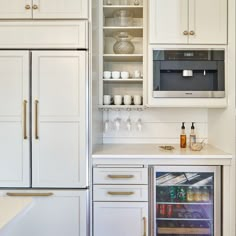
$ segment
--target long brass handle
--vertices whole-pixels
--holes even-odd
[[[143,217],[144,227],[144,232],[143,236],[147,236],[147,218],[145,217]]]
[[[134,194],[134,192],[109,192],[111,191],[107,192],[109,195],[116,196],[120,195],[123,196],[129,196]]]
[[[9,192],[8,191],[7,196],[18,197],[48,197],[53,195],[54,194],[50,192],[46,193],[13,193]]]
[[[134,175],[109,175],[106,177],[113,179],[127,179],[134,178]]]
[[[31,8],[31,7],[28,3],[26,6],[25,4],[25,9],[28,10],[32,9]]]
[[[35,100],[35,139],[38,140],[39,139],[38,132],[38,107],[39,101],[37,100]]]
[[[189,33],[191,36],[195,35],[195,32],[194,31],[190,31]]]
[[[25,139],[29,138],[27,136],[27,102],[28,101],[24,100],[23,105],[23,126],[24,132],[23,130],[24,135],[24,139]]]
[[[33,9],[36,10],[38,9],[38,5],[33,5]]]

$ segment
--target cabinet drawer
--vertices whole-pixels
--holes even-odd
[[[148,169],[146,168],[94,168],[93,177],[93,183],[96,184],[148,184]]]
[[[94,201],[148,201],[148,186],[146,185],[99,185],[95,185],[93,189],[93,195]]]
[[[85,190],[80,191],[38,190],[9,190],[5,191],[0,191],[0,196],[8,198],[12,201],[16,199],[32,198],[32,204],[23,212],[19,214],[2,229],[0,235],[3,236],[20,236],[18,235],[27,236],[63,236],[67,235],[72,236],[83,236],[87,235],[86,209],[88,192]]]
[[[48,48],[52,49],[57,48],[79,48],[84,49],[88,48],[88,38],[87,21],[67,21],[69,22],[61,21],[30,21],[24,22],[20,21],[16,22],[0,22],[0,48],[19,48]]]

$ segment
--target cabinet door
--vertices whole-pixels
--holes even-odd
[[[32,18],[32,10],[31,8],[32,4],[32,0],[0,0],[0,19],[25,19]]]
[[[33,18],[42,19],[68,19],[66,18],[73,19],[83,19],[88,18],[88,8],[89,0],[33,0],[34,9],[33,12]]]
[[[29,52],[25,51],[0,51],[0,130],[0,187],[29,187],[29,174],[30,170],[29,168],[30,164],[29,157],[29,113]]]
[[[189,35],[189,43],[198,44],[227,44],[227,0],[189,0],[189,32],[193,31],[194,35]]]
[[[73,236],[86,236],[87,234],[86,212],[87,198],[87,190],[79,191],[41,191],[25,191],[22,193],[26,194],[49,193],[53,194],[52,196],[48,196],[34,197],[32,203],[23,212],[18,215],[3,228],[0,232],[0,236],[54,236],[66,236],[64,235]],[[10,190],[7,192],[15,193],[19,193],[19,191]],[[0,196],[6,196],[6,192],[0,192]]]
[[[86,138],[86,81],[87,75],[86,71],[87,63],[86,51],[34,51],[32,57],[32,132],[33,130],[32,139],[32,181],[33,187],[51,187],[70,188],[86,187],[87,183],[86,158],[87,143]]]
[[[165,44],[172,43],[188,43],[188,36],[184,35],[184,31],[188,31],[188,0],[150,0],[150,12],[149,21],[150,29],[149,27],[150,37],[150,43],[161,43]]]
[[[127,236],[139,236],[148,235],[148,203],[142,203],[126,202],[122,203],[118,202],[110,203],[112,202],[95,202],[94,205],[94,224],[93,235],[96,236]]]

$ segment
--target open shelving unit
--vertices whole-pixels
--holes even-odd
[[[138,107],[142,109],[146,103],[146,98],[144,94],[144,90],[146,82],[146,55],[147,49],[146,42],[147,28],[146,15],[147,5],[146,1],[140,0],[138,5],[134,5],[135,0],[127,0],[126,5],[122,4],[119,0],[102,0],[100,7],[100,12],[103,18],[100,23],[100,34],[102,39],[101,46],[101,52],[100,76],[99,83],[100,91],[99,108],[102,108],[112,110],[112,108],[117,109],[132,109],[136,110]],[[119,95],[132,95],[130,96],[138,95],[142,96],[143,100],[141,106],[133,105],[123,105],[117,106],[112,104],[108,106],[103,105],[103,95],[112,95],[110,96]],[[116,40],[114,36],[121,32],[126,32],[132,36],[131,42],[134,46],[135,50],[132,54],[116,54],[113,49]],[[121,10],[129,10],[132,14],[132,24],[120,25],[115,22],[115,18],[114,16],[115,12]],[[127,79],[103,79],[103,71],[128,71],[131,77]],[[141,75],[141,79],[134,76],[134,71],[139,71]]]

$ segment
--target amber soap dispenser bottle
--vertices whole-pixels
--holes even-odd
[[[187,144],[187,139],[185,131],[185,124],[184,126],[185,122],[182,122],[181,132],[180,139],[180,147],[182,148],[186,148]]]

